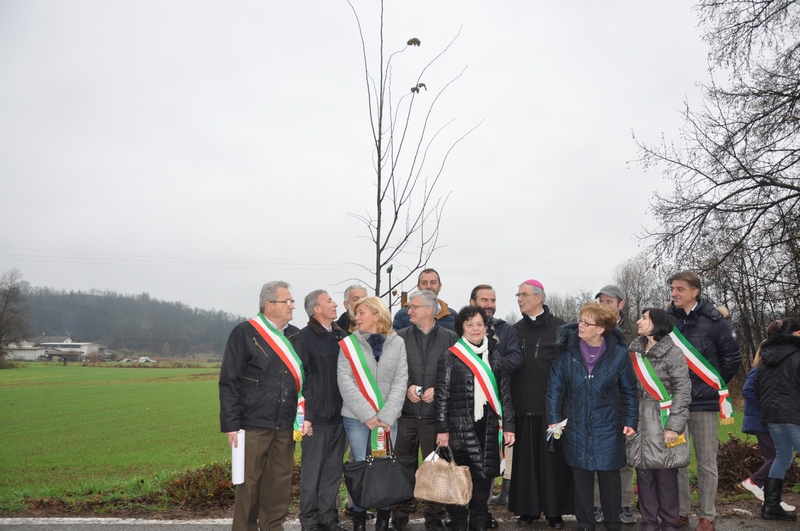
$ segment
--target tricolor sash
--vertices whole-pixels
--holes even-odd
[[[350,364],[354,378],[359,389],[369,404],[377,414],[384,406],[384,402],[377,382],[368,365],[363,351],[356,336],[352,334],[339,341],[339,345]],[[379,447],[379,435],[378,431],[381,427],[376,427],[372,432],[371,439],[371,443],[373,455],[377,457],[381,450]]]
[[[305,413],[305,400],[302,394],[304,379],[303,366],[302,362],[288,339],[273,326],[269,322],[260,311],[257,316],[249,321],[249,322],[285,364],[294,378],[298,392],[298,402],[297,411],[294,423],[294,439],[300,441]]]
[[[708,361],[682,334],[675,326],[670,335],[675,343],[682,351],[686,359],[690,369],[706,383],[719,392],[720,424],[733,424],[734,420],[733,416],[734,412],[732,404],[726,384],[717,371]]]
[[[650,362],[642,353],[632,351],[631,355],[634,369],[640,382],[645,390],[660,404],[662,425],[665,429],[672,403],[672,396],[668,394],[662,381],[656,373]]]
[[[498,385],[494,375],[488,364],[479,356],[475,353],[467,342],[461,337],[456,344],[448,349],[465,364],[473,374],[475,380],[481,387],[491,407],[499,418],[499,423],[498,442],[501,453],[501,457],[504,457],[503,434],[503,423],[502,404],[500,400]]]

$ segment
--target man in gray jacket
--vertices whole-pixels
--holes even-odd
[[[408,364],[408,386],[406,396],[398,426],[395,451],[398,456],[416,455],[421,448],[423,458],[436,449],[436,430],[434,424],[434,388],[439,357],[458,340],[456,333],[437,324],[434,315],[437,303],[435,292],[422,290],[410,294],[407,308],[411,326],[396,332],[405,342]],[[445,514],[444,505],[427,503],[424,513],[426,530],[431,531],[444,531],[442,520]],[[413,499],[395,506],[392,521],[393,530],[398,531],[408,524],[410,514],[414,509]]]

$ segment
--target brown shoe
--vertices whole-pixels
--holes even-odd
[[[678,521],[678,525],[680,526],[684,526],[689,524],[689,517],[687,516],[679,516]]]
[[[715,531],[715,523],[710,521],[706,518],[700,518],[699,522],[694,531]]]

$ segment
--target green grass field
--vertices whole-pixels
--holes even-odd
[[[217,382],[219,369],[122,368],[63,366],[55,364],[23,363],[18,368],[0,371],[0,493],[0,508],[28,496],[36,497],[115,490],[127,492],[148,488],[164,478],[230,456],[225,439],[219,432]]]
[[[0,371],[0,495],[0,511],[18,507],[23,497],[76,496],[102,492],[107,496],[133,496],[158,488],[162,480],[213,461],[228,460],[230,455],[225,438],[218,432],[218,368],[144,368],[23,363],[18,368]],[[729,432],[741,438],[742,413],[737,410],[735,426],[719,426],[720,440],[727,441]]]

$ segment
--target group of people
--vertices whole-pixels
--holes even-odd
[[[699,531],[714,530],[717,477],[717,423],[732,418],[726,386],[741,364],[737,338],[730,324],[708,300],[701,297],[700,277],[686,270],[669,278],[673,300],[667,309],[647,308],[634,324],[624,318],[625,296],[617,286],[606,286],[581,308],[578,322],[569,324],[549,312],[543,283],[533,279],[520,283],[516,296],[522,318],[512,325],[496,317],[496,295],[490,284],[480,284],[471,291],[468,304],[456,313],[438,296],[443,284],[435,269],[421,271],[416,289],[392,319],[386,304],[357,284],[345,290],[345,312],[337,317],[337,304],[324,289],[308,293],[303,304],[310,321],[302,331],[289,324],[295,304],[286,282],[268,282],[262,289],[257,317],[233,329],[224,354],[220,377],[221,430],[235,447],[244,429],[245,479],[236,489],[233,529],[251,531],[280,529],[288,513],[295,439],[301,441],[300,521],[304,531],[344,531],[338,512],[343,459],[349,442],[351,460],[362,460],[386,437],[397,455],[428,455],[438,447],[449,447],[456,463],[469,466],[474,492],[467,507],[426,504],[423,513],[427,531],[443,531],[446,522],[456,531],[480,531],[498,525],[489,512],[492,485],[506,463],[501,496],[524,527],[544,516],[552,529],[564,527],[563,515],[575,514],[580,529],[593,530],[601,520],[612,531],[634,521],[632,468],[636,469],[642,530],[675,529],[687,523],[691,505],[687,471],[690,441],[694,446],[698,467]],[[402,531],[416,507],[414,499],[376,510],[375,531]],[[352,506],[353,531],[365,531],[368,507]],[[782,447],[797,434],[789,428],[774,437],[780,460]],[[768,476],[764,494],[772,492],[783,474]],[[794,425],[791,418],[766,418],[767,425]],[[788,518],[765,504],[765,514]],[[762,413],[770,402],[762,395]]]

